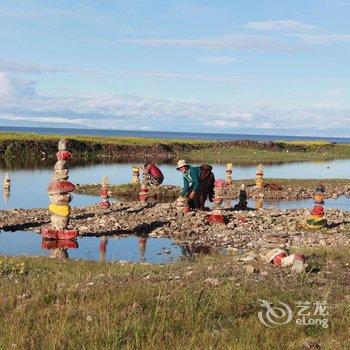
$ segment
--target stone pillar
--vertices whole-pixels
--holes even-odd
[[[56,155],[57,161],[54,167],[54,175],[48,189],[50,201],[49,210],[51,213],[51,226],[47,228],[43,228],[41,232],[44,238],[55,239],[74,239],[78,234],[77,230],[70,228],[68,228],[71,209],[69,204],[72,199],[70,192],[75,191],[75,186],[71,182],[67,181],[69,176],[68,161],[71,157],[71,153],[67,149],[67,140],[61,139],[58,144],[58,152]]]
[[[324,227],[327,225],[327,221],[324,217],[324,209],[323,204],[324,206],[325,190],[323,184],[319,184],[316,189],[314,199],[315,204],[313,208],[310,213],[311,215],[306,219],[305,223],[308,228],[315,229],[319,229]]]
[[[225,219],[225,218],[222,213],[223,209],[221,205],[223,201],[223,196],[224,184],[225,184],[224,180],[220,179],[219,179],[215,181],[214,188],[214,196],[213,201],[214,203],[211,209],[211,214],[207,215],[206,214],[205,220],[212,223],[226,224]]]
[[[233,164],[231,163],[227,163],[226,170],[226,177],[225,182],[227,186],[231,186],[233,184],[232,175]]]
[[[143,182],[141,185],[140,191],[139,194],[139,200],[142,202],[147,202],[149,197],[148,191],[148,187],[146,182]]]
[[[256,197],[254,202],[256,210],[257,209],[262,209],[264,205],[264,195],[263,193],[259,193],[258,197]]]
[[[264,173],[264,169],[262,164],[259,164],[257,168],[256,177],[256,187],[261,188],[263,188],[264,184],[264,179],[263,181]]]
[[[131,184],[140,184],[140,171],[139,167],[133,167],[132,170],[132,177]]]
[[[177,198],[175,202],[176,209],[180,212],[185,212],[185,213],[190,211],[190,208],[188,204],[188,200],[187,197],[185,197],[181,196]]]
[[[105,208],[106,209],[110,207],[109,196],[109,186],[108,177],[106,176],[104,176],[102,180],[102,186],[100,191],[101,201],[99,204],[101,208]]]

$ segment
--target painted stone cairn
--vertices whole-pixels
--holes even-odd
[[[239,195],[239,202],[234,207],[235,210],[246,210],[248,209],[247,202],[247,198],[248,198],[244,183],[243,185],[242,183],[240,188]]]
[[[232,174],[233,164],[231,163],[227,163],[226,169],[225,173],[226,171],[226,175],[225,184],[229,187],[230,185],[231,187],[233,183]]]
[[[67,149],[67,140],[61,139],[58,144],[58,152],[56,155],[57,161],[54,167],[54,174],[48,189],[49,196],[51,204],[49,206],[49,210],[51,213],[51,227],[43,228],[41,232],[44,238],[55,239],[74,239],[78,234],[77,230],[68,227],[69,225],[69,219],[71,211],[70,203],[72,199],[70,192],[74,192],[75,188],[74,184],[68,181],[69,173],[67,164],[69,159],[71,158],[71,154]]]
[[[256,187],[259,188],[263,188],[264,184],[264,178],[263,180],[264,174],[264,169],[262,164],[259,164],[257,168],[256,177]]]
[[[5,175],[5,176],[3,184],[3,190],[6,191],[10,191],[11,189],[11,180],[7,172]]]
[[[264,195],[263,193],[259,193],[257,197],[254,200],[254,204],[256,209],[262,209],[264,205]]]
[[[139,167],[133,167],[132,170],[132,177],[131,184],[140,184],[140,171]]]
[[[211,214],[205,216],[205,220],[212,223],[225,224],[226,224],[225,219],[225,218],[222,213],[223,208],[222,207],[223,198],[224,194],[224,188],[225,184],[224,180],[220,179],[216,180],[215,179],[214,188],[214,194],[213,203],[214,203],[211,209]]]
[[[177,210],[177,211],[181,212],[185,212],[185,213],[190,211],[190,208],[188,204],[188,201],[187,197],[181,196],[177,198],[175,202],[175,206]]]
[[[149,197],[149,194],[148,185],[146,181],[143,181],[141,185],[141,186],[139,194],[139,200],[142,202],[147,202]]]
[[[100,191],[101,201],[99,204],[100,207],[106,209],[110,207],[111,205],[109,201],[110,196],[109,195],[109,184],[108,177],[104,176],[102,180],[102,186]]]
[[[324,206],[325,190],[323,184],[319,184],[316,189],[314,199],[315,204],[313,208],[310,213],[311,215],[306,219],[305,223],[307,227],[313,229],[317,229],[325,227],[327,224],[327,219],[324,218],[324,209],[323,204]]]

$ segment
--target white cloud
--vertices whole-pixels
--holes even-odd
[[[0,102],[15,100],[21,98],[31,98],[35,96],[35,90],[33,86],[36,83],[30,81],[14,78],[6,74],[7,73],[0,72]]]
[[[252,107],[248,109],[241,109],[234,106],[219,106],[192,100],[166,99],[115,94],[60,96],[43,95],[35,92],[32,82],[20,80],[1,72],[0,77],[0,120],[8,124],[25,125],[68,126],[117,129],[170,130],[177,130],[217,132],[276,133],[277,131],[291,134],[330,135],[334,136],[349,133],[350,111],[350,106],[323,106],[305,107],[293,109],[281,109],[270,107]]]
[[[239,62],[240,61],[236,58],[231,56],[203,56],[199,59],[203,62],[207,64],[214,65],[225,65],[230,64],[235,62]]]
[[[230,35],[222,36],[214,38],[192,39],[118,39],[118,42],[126,44],[153,46],[176,46],[201,47],[209,49],[243,50],[257,50],[280,51],[291,51],[300,49],[301,48],[289,41],[287,41],[266,36],[258,36],[238,34],[234,34]]]
[[[277,20],[273,21],[252,21],[245,24],[244,27],[251,29],[257,30],[268,31],[291,31],[302,32],[313,31],[319,29],[317,26],[300,22],[295,20]]]
[[[147,73],[143,73],[144,75],[148,77],[159,78],[167,78],[165,79],[172,78],[184,79],[197,80],[209,81],[218,82],[244,82],[247,80],[243,78],[229,76],[225,75],[205,75],[181,74],[177,73],[157,72],[149,72]]]
[[[341,43],[350,43],[350,34],[293,34],[293,36],[300,40],[302,42],[307,44],[318,45],[336,44]]]

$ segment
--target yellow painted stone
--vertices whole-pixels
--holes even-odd
[[[50,212],[59,216],[66,217],[70,215],[70,213],[71,207],[68,205],[62,205],[50,204],[49,207]]]

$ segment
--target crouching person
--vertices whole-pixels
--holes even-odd
[[[152,185],[158,186],[163,183],[164,177],[161,171],[158,167],[151,163],[146,163],[144,166],[144,171],[143,173],[144,177],[148,183]]]
[[[188,196],[188,200],[189,206],[193,209],[205,210],[205,203],[209,195],[210,202],[211,200],[212,202],[215,177],[211,170],[213,169],[210,165],[194,166],[187,164],[185,160],[179,160],[177,166],[177,170],[183,174],[183,187],[182,196]]]

